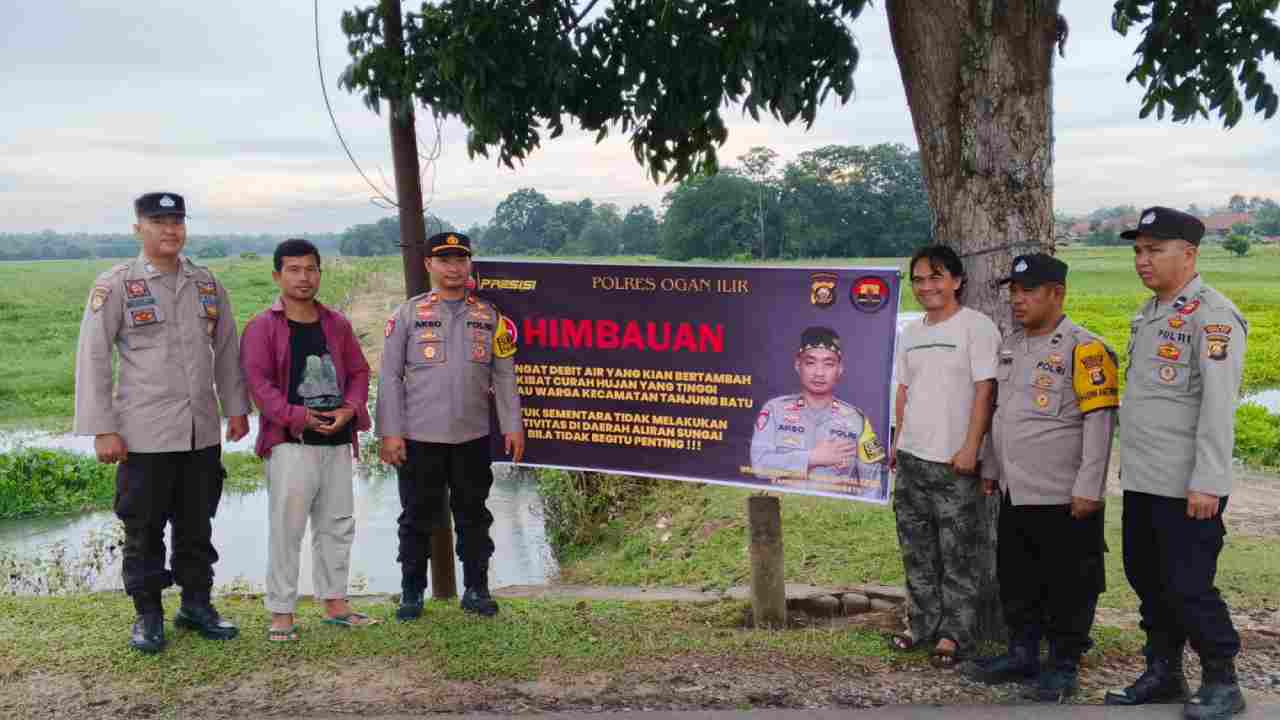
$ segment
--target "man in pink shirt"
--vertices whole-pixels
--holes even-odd
[[[321,281],[320,253],[309,241],[291,238],[275,249],[273,278],[282,292],[274,305],[250,321],[243,333],[240,358],[251,396],[261,415],[255,452],[265,460],[269,491],[269,534],[266,608],[273,614],[268,638],[281,643],[298,639],[295,617],[301,541],[310,517],[313,549],[314,596],[325,603],[326,623],[357,627],[375,623],[367,616],[352,610],[346,599],[350,552],[355,530],[352,478],[353,458],[358,455],[357,433],[371,427],[367,409],[369,368],[348,319],[315,300]]]

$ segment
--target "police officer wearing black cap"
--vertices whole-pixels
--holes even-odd
[[[1231,489],[1234,413],[1241,381],[1248,325],[1232,301],[1204,283],[1195,269],[1204,226],[1195,216],[1165,207],[1150,207],[1141,214],[1137,227],[1120,235],[1134,241],[1135,268],[1143,284],[1155,294],[1132,319],[1125,391],[1120,413],[1121,481],[1124,489],[1123,550],[1126,575],[1140,601],[1141,627],[1147,632],[1146,671],[1130,686],[1107,693],[1107,704],[1127,705],[1184,700],[1188,690],[1181,663],[1187,642],[1200,656],[1203,671],[1201,688],[1185,703],[1185,716],[1194,720],[1225,718],[1244,709],[1245,701],[1238,684],[1234,661],[1241,643],[1214,580],[1225,536],[1223,516]]]
[[[1096,337],[1070,320],[1063,312],[1068,265],[1053,257],[1039,253],[1014,258],[1011,274],[1001,282],[1009,285],[1009,302],[1018,327],[1003,340],[999,350],[997,404],[981,469],[986,493],[1001,492],[1002,508],[999,516],[997,566],[1002,605],[1010,639],[1007,654],[976,664],[975,677],[987,683],[1036,680],[1035,698],[1058,703],[1076,691],[1080,657],[1088,649],[1098,596],[1105,588],[1102,504],[1118,400],[1118,372],[1114,354]],[[1040,667],[1039,647],[1042,634],[1048,636],[1050,651],[1047,665]]]
[[[186,242],[185,203],[181,194],[162,192],[144,194],[135,201],[135,232],[143,248],[137,260],[115,266],[98,277],[83,311],[76,361],[75,434],[94,435],[98,461],[118,464],[115,511],[125,528],[122,568],[125,591],[132,597],[137,613],[129,645],[142,652],[159,652],[165,644],[161,591],[176,582],[182,587],[182,602],[174,623],[212,639],[235,638],[238,628],[222,619],[209,600],[217,554],[211,542],[211,521],[220,500],[224,475],[220,457],[221,415],[227,416],[227,440],[235,441],[247,434],[248,397],[240,374],[236,327],[228,295],[210,271],[180,254]],[[165,524],[172,528],[171,567],[165,568]],[[113,355],[119,353],[118,382],[113,373]]]
[[[399,560],[402,570],[402,593],[397,615],[400,620],[414,620],[422,614],[432,531],[444,522],[443,491],[448,487],[458,541],[456,551],[462,563],[465,590],[460,606],[467,612],[491,617],[499,609],[488,588],[489,560],[495,549],[489,531],[494,517],[485,506],[493,481],[490,450],[490,400],[492,396],[506,451],[515,463],[522,459],[525,441],[514,369],[515,327],[493,304],[470,293],[467,282],[471,276],[471,249],[469,237],[450,231],[429,237],[425,263],[433,290],[409,299],[387,321],[376,409],[376,432],[382,441],[381,460],[397,467],[402,511],[399,520]]]

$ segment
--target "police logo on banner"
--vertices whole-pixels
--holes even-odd
[[[863,312],[870,313],[878,312],[889,302],[889,291],[887,283],[879,277],[867,276],[855,280],[850,292],[851,301],[855,308]]]
[[[811,304],[818,307],[829,307],[834,304],[836,297],[836,290],[837,276],[832,273],[821,272],[810,275],[811,282],[810,297]]]

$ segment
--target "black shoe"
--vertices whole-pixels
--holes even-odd
[[[403,579],[402,584],[402,591],[396,613],[397,619],[401,621],[412,621],[421,617],[424,607],[424,595],[426,587],[426,580],[415,580]]]
[[[1245,699],[1240,689],[1233,660],[1202,660],[1203,668],[1202,685],[1184,706],[1184,715],[1189,720],[1224,720],[1244,711],[1246,707]]]
[[[1004,655],[978,660],[970,674],[973,679],[986,684],[1000,684],[1012,682],[1023,682],[1036,678],[1040,670],[1039,658],[1031,648],[1021,645],[1015,645]]]
[[[1034,699],[1043,702],[1063,703],[1078,691],[1078,662],[1069,660],[1057,660],[1051,662],[1048,667],[1039,676],[1034,692]]]
[[[1106,693],[1104,705],[1130,706],[1157,703],[1177,703],[1186,701],[1189,692],[1180,657],[1175,661],[1159,657],[1148,658],[1146,669],[1132,685],[1118,690],[1110,690]]]
[[[491,617],[497,614],[499,609],[497,604],[488,591],[487,587],[473,587],[466,589],[460,603],[461,607],[465,612],[486,617]]]
[[[207,601],[202,604],[188,604],[184,602],[177,612],[174,621],[176,626],[194,630],[206,639],[215,640],[229,640],[235,638],[239,631],[237,626],[223,619],[212,605]]]
[[[161,651],[166,643],[164,632],[164,620],[163,613],[155,612],[150,612],[138,615],[132,627],[132,632],[129,644],[131,648],[147,654],[155,654]]]

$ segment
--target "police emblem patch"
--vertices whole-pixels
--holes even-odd
[[[146,280],[140,279],[136,280],[128,280],[125,284],[126,293],[129,298],[139,298],[151,295]]]
[[[508,358],[514,356],[517,350],[517,342],[518,338],[516,324],[512,319],[504,315],[500,315],[493,343],[494,355],[499,358]]]
[[[1185,325],[1185,321],[1183,318],[1176,316],[1171,316],[1168,321],[1169,327],[1176,330],[1181,328]]]
[[[480,343],[473,343],[472,350],[472,358],[475,360],[482,360],[487,357],[487,353],[485,345]]]
[[[427,330],[420,336],[420,340],[425,341],[437,341],[441,338],[432,330]]]
[[[99,312],[104,305],[110,293],[110,287],[100,285],[95,287],[92,293],[90,301],[90,307],[93,313]]]
[[[1050,401],[1047,394],[1041,393],[1036,396],[1034,400],[1036,407],[1043,409],[1048,408]]]
[[[137,309],[130,312],[132,322],[134,326],[139,326],[151,324],[158,322],[157,313],[152,309]]]
[[[1043,374],[1038,374],[1034,379],[1033,384],[1037,387],[1048,389],[1053,387],[1054,381],[1051,376]]]
[[[851,301],[855,308],[863,312],[872,313],[877,312],[886,306],[890,298],[889,288],[887,283],[879,277],[867,276],[855,280],[850,291]]]
[[[1230,336],[1233,328],[1228,324],[1209,324],[1203,327],[1203,331],[1207,334],[1224,335]]]
[[[812,305],[819,307],[830,307],[836,299],[836,290],[837,276],[833,273],[820,272],[811,274],[810,300]]]
[[[1210,335],[1206,337],[1207,356],[1211,359],[1220,361],[1226,359],[1228,354],[1229,337],[1224,335]]]
[[[763,410],[757,415],[756,428],[759,431],[763,431],[768,425],[770,414],[768,410]]]
[[[1159,346],[1157,350],[1157,355],[1161,358],[1166,360],[1175,361],[1179,360],[1181,356],[1181,349],[1177,346],[1171,343],[1166,343]]]
[[[432,360],[436,357],[437,353],[437,348],[433,345],[426,345],[423,350],[423,354],[424,358],[428,360]]]
[[[1166,383],[1171,383],[1175,381],[1177,377],[1177,370],[1174,366],[1168,365],[1161,365],[1157,372],[1159,379]]]

